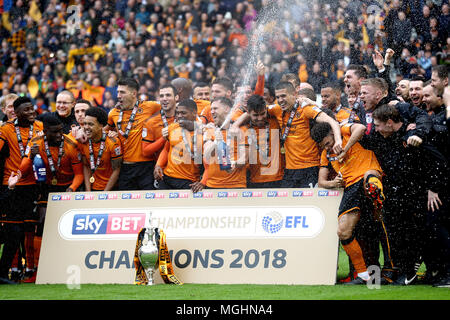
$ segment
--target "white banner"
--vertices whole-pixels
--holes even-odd
[[[133,261],[137,235],[141,228],[149,226],[150,216],[152,226],[160,228],[166,233],[168,245],[176,275],[185,283],[323,284],[335,284],[338,248],[338,239],[336,234],[338,206],[342,196],[341,191],[317,189],[243,190],[206,190],[196,194],[185,191],[100,192],[51,194],[49,198],[41,254],[36,283],[67,283],[73,270],[79,270],[80,283],[134,283],[135,270]],[[163,282],[158,276],[157,283]]]

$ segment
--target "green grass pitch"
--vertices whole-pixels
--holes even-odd
[[[79,289],[70,289],[64,284],[50,285],[20,284],[18,285],[0,285],[0,301],[11,300],[174,300],[178,301],[187,300],[277,300],[381,300],[385,301],[400,300],[450,300],[450,290],[446,288],[434,288],[428,285],[395,286],[389,285],[383,286],[379,289],[370,289],[365,286],[345,286],[341,285],[327,286],[275,285],[234,285],[196,284],[186,284],[179,286],[162,284],[153,286],[81,284]],[[346,276],[348,272],[348,259],[345,253],[341,248],[339,255],[338,279]]]

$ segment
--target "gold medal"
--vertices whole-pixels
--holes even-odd
[[[56,177],[54,177],[51,182],[53,186],[54,185],[57,185],[57,181]]]
[[[285,152],[286,152],[284,147],[280,147],[282,148],[280,150],[281,154],[285,154]]]
[[[95,181],[95,180],[94,176],[91,176],[89,180],[90,183],[94,183]]]

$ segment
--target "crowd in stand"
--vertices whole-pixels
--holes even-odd
[[[77,98],[84,95],[97,105],[109,109],[113,107],[117,98],[115,88],[118,79],[125,76],[137,77],[140,85],[139,92],[150,100],[157,98],[158,87],[177,77],[186,77],[195,82],[209,82],[216,77],[225,74],[233,80],[237,79],[246,62],[245,51],[252,29],[258,18],[258,14],[272,5],[278,8],[274,12],[283,21],[267,33],[260,49],[260,57],[268,68],[266,83],[273,87],[284,73],[297,73],[301,81],[311,83],[316,93],[320,93],[321,84],[333,80],[342,81],[346,67],[350,64],[362,64],[374,70],[372,55],[375,50],[383,51],[391,47],[395,52],[391,76],[398,80],[419,75],[430,78],[432,65],[449,64],[449,1],[412,1],[408,0],[380,1],[336,1],[318,0],[307,2],[290,0],[218,1],[135,1],[74,1],[78,9],[74,10],[64,1],[35,1],[35,7],[20,0],[3,9],[10,19],[0,27],[0,66],[2,95],[12,92],[31,97],[39,112],[54,107],[56,94],[65,88],[73,91]],[[67,23],[74,23],[76,28],[69,28]],[[79,51],[70,53],[73,48]]]
[[[448,65],[449,61],[448,1],[298,1],[290,0],[218,1],[75,1],[71,7],[61,1],[19,2],[4,1],[0,54],[3,124],[0,131],[3,164],[2,209],[2,231],[3,253],[0,262],[0,280],[35,281],[47,196],[49,192],[169,189],[190,189],[195,193],[207,188],[345,188],[339,212],[339,238],[353,269],[346,284],[366,284],[369,280],[368,265],[380,265],[380,244],[383,251],[383,283],[408,285],[417,279],[417,267],[424,262],[428,270],[423,282],[440,286],[450,286],[450,249],[448,205],[449,115]],[[259,39],[257,63],[250,63],[249,54],[256,27],[267,12],[272,13]],[[38,154],[44,159],[47,179],[40,183],[33,179],[32,164]],[[242,81],[246,71],[251,73],[249,84]],[[27,266],[20,266],[21,253]]]

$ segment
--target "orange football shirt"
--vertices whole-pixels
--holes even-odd
[[[191,132],[180,127],[178,123],[174,123],[169,126],[168,130],[169,132],[168,141],[165,146],[165,150],[167,153],[167,157],[160,157],[157,164],[164,168],[164,174],[170,177],[194,181],[198,181],[200,177],[200,164],[194,162],[185,145],[185,141],[183,139],[183,130],[185,133],[192,154],[194,151],[194,131]],[[200,156],[200,160],[201,162],[202,142],[202,132],[196,132],[196,149]],[[160,162],[160,158],[166,158],[167,162]]]
[[[220,170],[219,162],[216,149],[214,156],[204,154],[204,158],[207,163],[207,177],[206,186],[213,188],[245,188],[247,184],[246,171],[247,173],[248,162],[245,166],[235,169],[230,172],[224,170]],[[233,139],[230,143],[230,157],[231,161],[237,161],[242,152],[248,152],[248,141],[246,132],[247,128],[243,126],[241,128],[241,133],[238,138]],[[205,135],[206,139],[216,140],[215,134],[215,130],[210,128],[206,131]],[[222,137],[225,143],[227,140],[227,130],[221,130]]]
[[[12,172],[18,172],[22,159],[13,119],[0,126],[0,150],[6,142],[7,143],[10,151],[10,156],[6,159],[4,167],[3,185],[8,185],[8,180]],[[33,125],[33,133],[29,142],[29,132],[30,127],[19,127],[24,152],[26,152],[27,146],[31,140],[37,136],[37,133],[43,131],[43,122],[36,120]],[[29,175],[21,178],[17,185],[28,185],[35,184],[36,182],[34,175]]]
[[[286,169],[302,169],[317,166],[320,164],[320,157],[318,147],[310,135],[310,119],[315,119],[322,110],[314,105],[308,105],[303,107],[299,106],[293,119],[292,124],[284,144],[286,163]],[[279,105],[271,105],[268,110],[269,114],[277,119],[281,128],[280,135],[280,139],[282,138],[285,128],[291,113],[290,111],[284,112]]]
[[[161,109],[160,104],[154,101],[143,101],[139,106],[137,113],[129,134],[128,138],[126,138],[119,132],[118,136],[121,144],[123,155],[123,162],[141,162],[155,160],[153,156],[151,158],[143,156],[141,143],[143,126],[145,122]],[[108,125],[111,127],[117,128],[119,119],[120,109],[114,108],[109,112],[108,119]],[[123,111],[123,117],[121,126],[121,130],[125,132],[133,109]]]
[[[61,162],[59,168],[57,166],[59,150],[59,146],[48,146],[53,159],[56,170],[57,186],[64,186],[72,183],[76,172],[82,172],[82,168],[81,155],[78,149],[77,142],[69,137],[68,135],[63,135],[64,139],[63,154],[61,158]],[[44,136],[36,137],[30,142],[30,145],[37,144],[39,148],[39,152],[44,162],[46,167],[47,179],[46,183],[51,184],[53,177],[49,164],[44,144]],[[28,161],[29,165],[31,167],[30,150],[27,148],[26,158]],[[29,166],[27,169],[31,169]],[[79,186],[75,186],[75,189]]]
[[[111,161],[115,159],[119,159],[123,157],[120,142],[117,138],[112,138],[107,136],[105,142],[105,148],[102,155],[99,165],[96,169],[93,176],[95,180],[93,184],[91,184],[92,189],[97,190],[104,190],[108,182],[113,171]],[[78,144],[83,158],[83,165],[90,169],[90,157],[89,146],[88,142],[83,144]],[[94,164],[97,165],[97,157],[98,157],[101,144],[101,141],[92,143],[94,156]]]
[[[279,125],[277,120],[269,116],[269,141],[266,137],[266,128],[253,128],[258,140],[258,146],[263,150],[257,151],[249,142],[250,164],[249,168],[250,172],[250,181],[253,183],[261,183],[273,181],[278,181],[283,178],[285,163],[284,155],[280,153],[279,139],[274,141],[273,139],[279,138],[280,134]],[[269,152],[268,159],[261,158],[261,154],[264,154],[267,142],[269,143]],[[249,128],[248,133],[250,134],[251,130]],[[255,159],[257,163],[252,163]]]
[[[342,163],[333,159],[337,155],[333,153],[329,155],[332,159],[331,163],[334,170],[338,173],[340,172],[345,183],[345,188],[357,182],[364,177],[364,174],[369,170],[375,170],[382,173],[382,170],[373,151],[365,149],[357,142],[347,151],[347,153]],[[351,135],[351,125],[344,125],[341,129],[343,143],[342,145],[344,149]],[[327,150],[322,150],[320,165],[326,167],[329,165],[330,161],[327,156]]]

